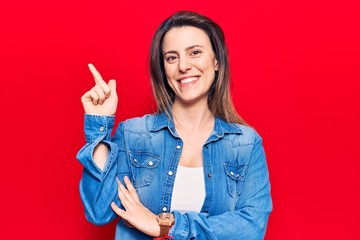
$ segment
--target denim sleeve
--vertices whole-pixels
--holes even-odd
[[[213,240],[217,239],[238,240],[257,240],[264,239],[268,218],[272,208],[272,202],[270,192],[270,184],[265,155],[261,138],[256,132],[256,135],[250,159],[242,192],[239,197],[234,211],[229,211],[219,215],[210,216],[204,213],[189,212],[182,214],[178,211],[174,211],[175,217],[175,224],[171,229],[170,234],[177,239],[192,239],[203,240],[208,239]]]
[[[91,222],[97,225],[102,225],[110,222],[117,217],[117,216],[110,207],[111,202],[113,201],[120,205],[117,195],[117,182],[116,182],[118,158],[124,157],[119,154],[119,149],[123,149],[124,141],[120,125],[116,132],[117,138],[111,138],[111,134],[114,124],[115,117],[93,115],[85,114],[84,124],[86,144],[81,148],[77,155],[77,158],[84,167],[82,177],[80,181],[80,195],[84,206],[86,219]],[[106,145],[109,149],[108,155],[105,163],[104,170],[101,170],[95,163],[93,159],[93,153],[94,149],[100,142]]]

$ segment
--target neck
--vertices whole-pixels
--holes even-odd
[[[203,103],[193,104],[189,105],[183,104],[175,100],[171,110],[174,120],[175,127],[178,128],[190,130],[197,130],[208,127],[213,125],[214,119],[214,115],[207,106],[207,102]]]

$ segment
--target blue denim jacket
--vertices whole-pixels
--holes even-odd
[[[83,174],[80,184],[80,192],[85,210],[86,218],[91,222],[98,225],[106,224],[117,217],[109,205],[113,201],[121,207],[117,194],[117,187],[116,176],[123,182],[124,176],[128,176],[137,190],[140,199],[143,205],[156,214],[170,210],[171,198],[179,159],[181,154],[183,143],[176,131],[173,123],[165,114],[145,115],[144,117],[131,119],[120,123],[112,138],[111,134],[114,124],[114,117],[98,116],[85,114],[85,130],[86,144],[79,152],[77,157],[84,167]],[[206,196],[200,213],[194,212],[187,212],[183,214],[177,211],[173,212],[175,216],[175,225],[171,228],[170,235],[174,236],[176,240],[189,239],[221,239],[248,240],[264,238],[266,228],[269,215],[272,209],[269,178],[261,137],[251,128],[237,124],[227,123],[216,117],[214,129],[203,147],[203,164],[206,192]],[[121,219],[117,223],[115,239],[138,240],[153,239],[134,228],[128,228]],[[97,167],[92,158],[94,147],[100,142],[106,144],[110,149],[103,172]]]

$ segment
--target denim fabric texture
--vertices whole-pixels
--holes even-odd
[[[130,119],[120,123],[113,136],[110,136],[114,126],[114,117],[90,115],[85,114],[85,132],[86,144],[79,152],[77,157],[84,167],[83,173],[80,183],[80,194],[84,206],[86,218],[91,222],[98,225],[109,223],[117,217],[109,205],[113,200],[118,206],[122,207],[117,194],[117,187],[116,176],[123,182],[124,176],[128,176],[136,189],[142,204],[154,213],[168,212],[170,208],[173,187],[183,143],[176,131],[173,122],[164,114],[151,114],[138,118]],[[216,117],[214,129],[203,147],[203,164],[206,192],[206,196],[200,213],[196,212],[187,212],[183,214],[177,211],[173,212],[175,216],[175,224],[172,228],[169,235],[174,236],[176,240],[191,239],[201,240],[210,239],[243,240],[264,239],[268,218],[272,208],[269,178],[265,155],[261,138],[254,129],[238,124],[228,123]],[[142,233],[136,229],[127,227],[121,218],[117,223],[115,240],[145,240],[153,238]],[[93,161],[92,156],[95,146],[101,142],[108,146],[109,151],[104,170],[99,169]],[[188,194],[192,194],[191,188]]]

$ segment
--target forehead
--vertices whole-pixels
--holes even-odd
[[[175,50],[179,50],[187,48],[187,47],[195,45],[199,45],[205,47],[211,47],[210,39],[209,38],[207,34],[201,29],[196,27],[190,26],[184,26],[180,27],[175,27],[171,29],[165,34],[162,45],[163,51]]]

